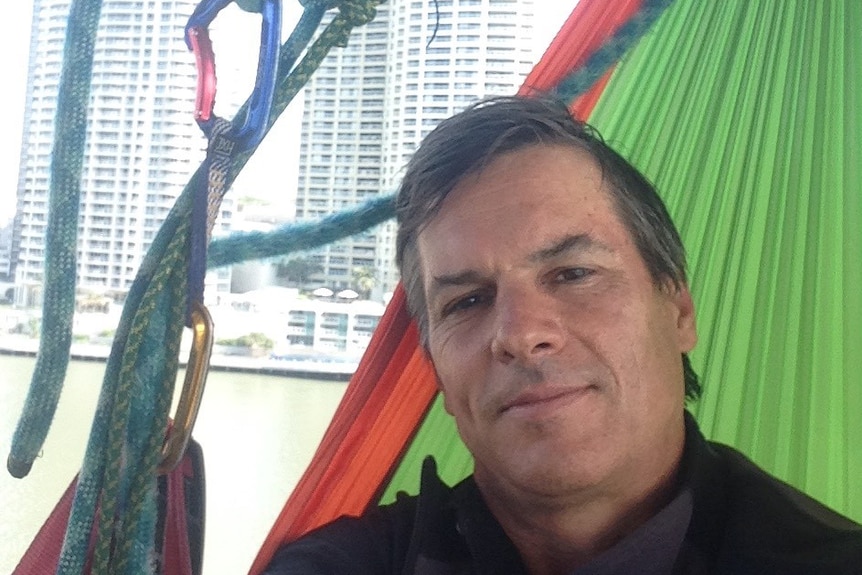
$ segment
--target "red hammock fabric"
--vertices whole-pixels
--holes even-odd
[[[525,80],[518,94],[533,95],[551,90],[571,71],[584,64],[591,55],[641,8],[642,0],[583,0],[578,3],[553,40],[540,60]],[[613,72],[610,68],[592,88],[574,101],[570,107],[576,118],[587,119]]]
[[[250,569],[250,575],[260,574],[280,545],[342,515],[357,515],[376,501],[435,397],[436,385],[433,370],[418,342],[416,326],[408,316],[403,288],[399,285],[327,431],[311,463],[277,519]],[[561,29],[540,61],[525,81],[519,93],[534,94],[550,90],[568,73],[579,66],[641,7],[642,0],[581,0]],[[610,69],[592,89],[572,103],[573,114],[581,118],[588,117],[612,73]]]
[[[200,572],[201,559],[201,517],[196,515],[191,519],[195,525],[190,529],[188,513],[191,497],[196,499],[194,509],[201,510],[203,503],[204,484],[201,447],[193,439],[178,466],[167,475],[163,490],[164,502],[160,515],[164,521],[162,530],[163,560],[160,575],[192,575]],[[68,487],[18,563],[12,575],[41,575],[55,572],[59,563],[68,522],[71,512],[78,478],[76,476]],[[90,573],[90,556],[85,563],[84,572]]]

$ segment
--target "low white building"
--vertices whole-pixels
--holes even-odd
[[[222,299],[221,305],[210,308],[215,326],[215,339],[235,338],[252,333],[263,333],[275,343],[272,353],[273,357],[336,356],[358,359],[364,352],[385,309],[383,304],[371,301],[341,300],[337,297],[314,299],[300,298],[296,289],[277,287],[268,287],[241,294],[232,294]]]

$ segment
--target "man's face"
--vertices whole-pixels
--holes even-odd
[[[453,190],[417,240],[429,316],[429,349],[449,413],[455,417],[460,433],[476,461],[475,477],[484,490],[528,492],[542,499],[562,495],[583,496],[586,490],[624,489],[651,474],[665,474],[676,464],[682,448],[684,393],[681,353],[691,350],[696,340],[692,303],[688,289],[657,288],[628,232],[617,215],[596,163],[586,152],[570,147],[537,145],[499,156],[479,173],[465,177]]]

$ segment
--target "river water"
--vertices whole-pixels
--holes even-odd
[[[314,452],[342,396],[347,383],[215,371],[210,373],[194,436],[204,449],[207,488],[204,569],[206,575],[246,574],[259,547]],[[0,355],[0,451],[4,465],[0,473],[0,574],[10,573],[81,464],[104,370],[103,363],[71,362],[56,415],[41,455],[25,479],[13,479],[5,469],[5,460],[36,361],[32,358]]]

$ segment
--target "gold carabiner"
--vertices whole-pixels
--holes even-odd
[[[201,302],[193,302],[190,313],[193,333],[193,341],[186,369],[184,382],[173,424],[169,431],[162,449],[162,460],[158,470],[160,474],[167,474],[178,465],[185,453],[200,406],[208,372],[213,343],[213,321],[207,309]]]

